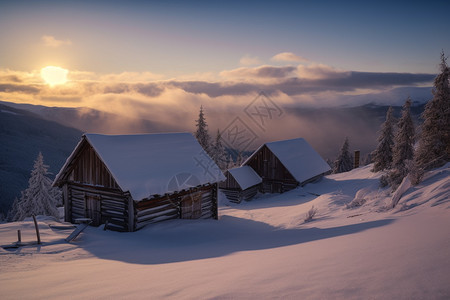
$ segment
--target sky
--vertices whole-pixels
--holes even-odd
[[[371,98],[358,96],[389,93],[398,88],[430,87],[437,72],[441,50],[450,54],[450,42],[448,38],[450,2],[446,1],[373,1],[366,3],[358,1],[218,1],[25,1],[0,1],[0,100],[54,106],[89,107],[116,113],[143,116],[151,110],[150,118],[176,108],[197,113],[200,105],[212,110],[245,108],[262,90],[280,106],[330,106],[363,104]],[[51,85],[41,77],[41,68],[55,66],[65,69],[68,82]],[[406,98],[409,92],[407,88],[402,96]]]

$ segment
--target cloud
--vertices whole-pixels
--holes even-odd
[[[159,85],[156,83],[147,83],[145,84],[136,84],[134,87],[137,92],[143,95],[151,97],[156,97],[161,95],[161,94],[164,90],[164,86]]]
[[[298,56],[291,52],[283,52],[277,54],[271,58],[272,61],[281,62],[307,62],[308,60],[302,57]]]
[[[262,61],[257,57],[253,57],[247,54],[248,55],[243,56],[240,60],[240,64],[243,65],[247,66],[252,65],[257,65],[262,64]]]
[[[341,76],[333,76],[317,79],[289,78],[270,87],[292,96],[296,95],[312,93],[317,93],[333,91],[334,92],[350,92],[363,89],[370,89],[374,90],[379,89],[386,89],[398,86],[414,86],[432,81],[435,75],[431,74],[392,73],[353,72],[349,72]]]
[[[0,82],[0,92],[7,93],[20,93],[31,94],[35,94],[39,93],[40,90],[37,87],[29,85],[9,84],[1,84]]]
[[[71,72],[70,81],[66,84],[51,88],[43,83],[38,71],[28,72],[19,72],[0,69],[0,96],[4,101],[12,100],[23,103],[45,104],[67,106],[86,106],[96,108],[97,99],[102,99],[102,109],[125,114],[124,107],[128,107],[135,100],[143,105],[152,104],[148,109],[162,113],[164,109],[172,109],[187,110],[187,105],[212,102],[212,106],[228,110],[237,105],[244,105],[262,91],[277,100],[289,105],[300,106],[323,106],[358,105],[370,103],[373,94],[399,87],[430,86],[435,75],[429,74],[357,72],[340,70],[324,65],[312,64],[307,66],[262,66],[253,68],[245,67],[221,72],[217,79],[185,80],[180,79],[162,80],[149,80],[157,77],[150,73],[140,73],[100,74],[76,71]],[[129,108],[129,114],[138,114],[139,110]],[[108,99],[114,99],[110,106],[106,104]],[[394,94],[389,101],[394,101],[398,98]],[[352,97],[355,95],[366,95],[368,96]],[[129,79],[125,74],[131,74]]]
[[[261,90],[261,86],[253,84],[245,83],[227,82],[223,83],[219,82],[189,81],[185,81],[181,82],[177,81],[171,81],[169,85],[183,90],[183,91],[196,94],[205,94],[213,98],[226,95],[238,96],[239,95],[244,95]]]
[[[157,74],[149,72],[121,72],[123,73],[115,74],[108,74],[100,76],[99,80],[101,81],[114,82],[146,82],[151,81],[160,80],[164,78],[164,76]]]
[[[265,65],[260,67],[252,68],[244,67],[231,70],[223,71],[220,74],[221,76],[231,78],[258,78],[263,79],[272,78],[284,78],[290,75],[295,71],[296,71],[296,67],[290,66],[279,67],[273,66],[269,66]]]
[[[5,75],[1,74],[0,77],[0,82],[5,82],[16,83],[20,83],[23,81],[18,77],[20,76],[14,75]]]
[[[298,65],[297,70],[298,76],[299,78],[312,79],[338,78],[343,78],[349,76],[350,72],[336,69],[330,66],[322,64],[312,64],[307,66],[303,65]]]
[[[54,37],[55,36],[47,35],[43,35],[41,38],[41,39],[46,47],[51,47],[56,48],[65,45],[70,45],[73,43],[69,40],[59,40]]]

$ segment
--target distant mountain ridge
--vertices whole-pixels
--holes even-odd
[[[48,121],[33,113],[23,110],[0,104],[0,214],[6,214],[15,197],[20,196],[20,191],[27,187],[34,160],[35,160],[39,152],[42,152],[45,164],[49,165],[52,179],[55,176],[81,137],[82,132],[76,129],[64,126],[56,122]]]
[[[94,109],[85,107],[50,107],[39,105],[11,103],[13,102],[0,101],[0,104],[34,113],[44,119],[56,122],[62,125],[78,129],[83,132],[96,133],[112,133],[116,134],[137,133],[163,132],[171,129],[149,120],[141,119],[134,119],[123,116]]]

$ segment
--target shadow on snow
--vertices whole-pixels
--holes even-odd
[[[266,223],[229,216],[222,216],[220,222],[213,220],[175,220],[149,226],[137,232],[131,233],[123,233],[104,231],[100,228],[88,228],[87,232],[81,239],[80,247],[100,258],[138,264],[160,264],[220,257],[236,252],[243,251],[261,250],[300,244],[314,241],[357,233],[366,230],[383,226],[392,223],[392,219],[381,220],[330,228],[283,229],[274,227]]]

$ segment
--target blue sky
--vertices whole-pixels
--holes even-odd
[[[0,41],[2,45],[0,67],[25,71],[40,68],[47,64],[58,64],[70,69],[99,72],[147,71],[170,76],[199,72],[217,72],[238,67],[240,59],[246,55],[259,58],[262,64],[269,64],[271,57],[280,52],[291,52],[309,60],[345,70],[383,72],[435,73],[440,50],[450,52],[450,42],[448,38],[450,2],[444,1],[411,2],[401,1],[373,1],[365,3],[358,1],[250,1],[243,3],[231,1],[12,1],[0,3]],[[43,49],[39,44],[42,35],[50,35],[61,41],[69,40],[72,45],[56,49]]]

